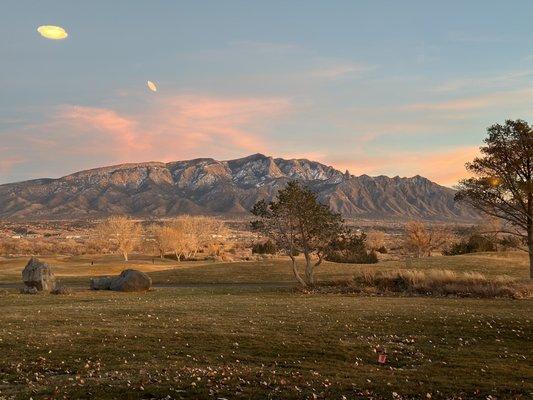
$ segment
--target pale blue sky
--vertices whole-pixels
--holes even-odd
[[[58,177],[77,170],[122,162],[167,161],[199,157],[226,159],[261,152],[278,157],[308,157],[356,174],[423,175],[450,186],[463,174],[462,163],[473,157],[488,125],[513,117],[533,121],[533,1],[229,1],[3,1],[0,23],[0,183],[40,177]],[[70,37],[61,41],[46,40],[35,31],[39,25],[64,26]],[[147,79],[158,83],[159,91],[153,94],[146,87]]]

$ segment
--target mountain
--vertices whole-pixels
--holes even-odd
[[[82,171],[57,179],[40,179],[0,185],[0,219],[70,219],[102,217],[113,214],[125,214],[142,217],[160,217],[184,214],[246,215],[255,202],[261,199],[270,199],[291,179],[300,180],[316,192],[320,200],[348,218],[387,219],[415,219],[461,221],[476,219],[475,211],[453,202],[454,190],[439,185],[421,176],[409,178],[378,176],[353,176],[317,162],[301,159],[288,160],[257,154],[240,159],[223,161],[206,158],[165,163],[156,162],[125,164]]]

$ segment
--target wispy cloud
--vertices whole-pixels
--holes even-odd
[[[479,109],[500,106],[507,106],[523,104],[531,104],[533,97],[533,87],[529,87],[523,89],[507,91],[495,92],[476,96],[472,96],[436,102],[411,103],[400,108],[404,110],[417,111],[461,111],[475,109]]]
[[[12,169],[13,167],[26,161],[23,157],[19,156],[11,156],[9,157],[4,157],[0,158],[0,174],[5,174],[9,173]]]
[[[339,62],[337,63],[331,63],[328,65],[326,65],[309,70],[305,75],[309,77],[329,79],[335,79],[348,76],[356,76],[374,69],[370,66],[365,64]]]
[[[17,143],[19,148],[23,147],[35,162],[51,163],[50,157],[64,159],[63,169],[77,170],[82,159],[95,157],[91,164],[151,161],[169,161],[201,156],[231,157],[253,152],[268,151],[268,147],[261,135],[261,127],[265,122],[280,117],[291,110],[291,101],[285,98],[229,98],[198,95],[184,95],[162,98],[138,113],[127,113],[105,108],[70,105],[63,105],[46,121],[23,128],[9,135],[9,140]],[[3,158],[0,168],[5,171],[20,160]]]
[[[439,93],[454,92],[468,90],[473,90],[508,89],[515,87],[518,87],[530,84],[533,77],[533,69],[525,69],[527,70],[511,71],[498,74],[484,76],[481,74],[474,77],[468,77],[450,80],[436,86],[435,92]]]

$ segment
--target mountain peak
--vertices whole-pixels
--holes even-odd
[[[319,200],[347,218],[404,219],[433,219],[466,220],[475,218],[473,211],[458,205],[453,202],[454,190],[435,184],[423,177],[404,178],[372,177],[365,175],[357,177],[317,162],[304,159],[291,159],[275,158],[258,153],[246,157],[226,161],[204,158],[166,163],[154,162],[123,164],[82,171],[57,179],[41,179],[0,186],[0,218],[33,219],[65,218],[70,219],[103,217],[114,214],[124,214],[142,217],[164,217],[182,214],[244,214],[259,200],[269,200],[290,180],[295,179],[303,182],[318,194]]]

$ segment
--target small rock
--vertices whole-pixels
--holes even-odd
[[[37,294],[38,292],[37,288],[36,287],[24,286],[24,287],[20,289],[20,293],[23,294]]]

